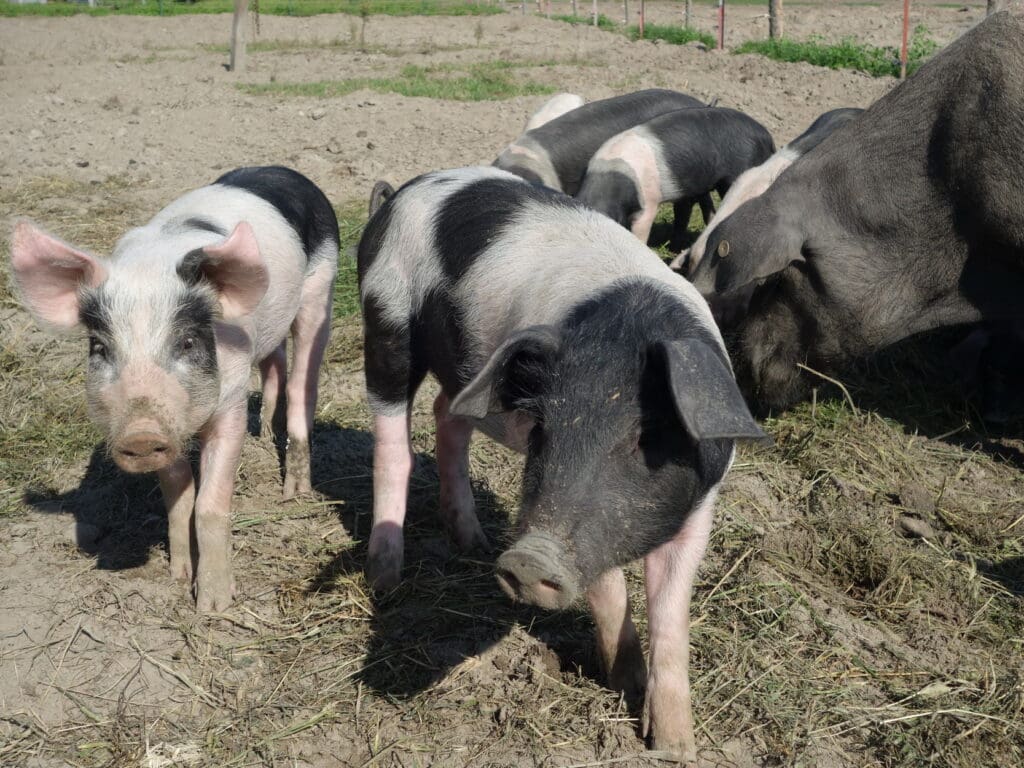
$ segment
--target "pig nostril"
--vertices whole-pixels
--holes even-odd
[[[152,450],[156,453],[164,453],[168,450],[166,446],[155,446]]]
[[[508,589],[517,594],[520,592],[521,585],[518,579],[510,570],[504,569],[499,569],[497,574],[499,579],[508,587]]]
[[[544,587],[555,592],[562,592],[562,586],[555,582],[547,579],[543,579],[538,583]]]

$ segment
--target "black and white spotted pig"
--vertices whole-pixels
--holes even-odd
[[[529,181],[541,183],[550,188],[574,195],[578,192],[591,157],[606,140],[623,131],[659,115],[678,109],[706,106],[692,96],[665,89],[649,89],[588,103],[523,134],[507,147],[492,164],[497,167],[513,173]]]
[[[86,389],[92,418],[105,429],[113,461],[128,472],[157,471],[169,515],[169,550],[172,575],[194,583],[199,611],[220,611],[228,606],[235,592],[230,567],[230,513],[234,479],[246,430],[247,390],[252,364],[259,361],[269,418],[286,416],[288,438],[284,498],[311,490],[309,440],[317,394],[317,377],[329,334],[330,309],[339,245],[336,217],[326,197],[309,179],[284,167],[234,169],[212,184],[179,197],[144,226],[126,232],[108,259],[91,256],[21,221],[15,228],[11,256],[15,281],[27,308],[44,325],[58,329],[84,328],[90,337]],[[198,491],[185,449],[193,436],[198,435],[201,453]],[[290,328],[294,345],[291,377],[286,381],[286,337]]]
[[[365,368],[374,429],[374,516],[366,570],[373,587],[386,590],[398,584],[403,558],[403,522],[413,458],[409,440],[412,399],[428,372],[437,377],[443,390],[434,403],[442,515],[458,545],[466,547],[486,543],[475,513],[468,468],[468,446],[475,427],[527,455],[517,540],[497,561],[498,581],[511,598],[550,608],[566,608],[584,593],[594,614],[601,657],[611,685],[638,698],[646,683],[648,727],[656,747],[692,756],[694,748],[688,677],[688,609],[692,582],[707,543],[717,489],[733,458],[735,438],[762,436],[737,390],[722,342],[706,305],[693,288],[625,230],[570,198],[494,168],[470,168],[426,174],[408,183],[384,204],[368,224],[357,253],[365,329]],[[641,557],[645,560],[650,637],[650,676],[631,618],[621,566]]]
[[[839,108],[823,113],[799,136],[780,149],[761,165],[746,171],[733,183],[728,192],[722,199],[717,212],[690,248],[681,254],[669,264],[674,269],[694,270],[703,257],[708,237],[720,223],[744,203],[764,193],[787,167],[819,144],[834,131],[863,112],[861,108]]]
[[[677,244],[685,233],[693,205],[699,202],[706,223],[710,222],[713,211],[710,194],[713,189],[723,196],[743,172],[764,162],[774,151],[774,143],[768,131],[754,119],[737,110],[717,108],[682,109],[661,115],[612,137],[598,149],[588,166],[578,199],[632,231],[642,242],[647,243],[660,203],[674,202],[673,243]]]

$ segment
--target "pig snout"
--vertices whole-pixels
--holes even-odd
[[[570,560],[563,546],[554,539],[544,534],[530,532],[499,557],[496,566],[496,577],[502,589],[511,599],[549,609],[563,609],[574,603],[580,592],[579,579],[566,564]]]
[[[155,424],[141,426],[123,434],[113,441],[111,448],[114,460],[121,469],[131,473],[141,473],[160,470],[172,463],[178,456],[171,439]]]

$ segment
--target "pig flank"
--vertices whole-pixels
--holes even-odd
[[[994,13],[937,54],[914,74],[786,171],[764,195],[742,206],[713,232],[693,280],[720,314],[734,318],[725,325],[736,339],[737,369],[749,393],[765,406],[780,409],[803,395],[809,386],[797,362],[827,374],[909,336],[943,326],[991,318],[1019,316],[1024,279],[1021,257],[1024,252],[1024,186],[1016,170],[1024,166],[1024,150],[1019,129],[1024,111],[1024,13],[1018,9]]]

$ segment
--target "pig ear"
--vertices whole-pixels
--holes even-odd
[[[509,400],[518,396],[538,394],[529,390],[537,389],[536,377],[521,369],[523,364],[546,365],[557,351],[561,343],[561,336],[556,327],[539,325],[524,329],[514,334],[498,347],[478,374],[464,387],[451,403],[450,411],[453,415],[481,419],[493,412],[509,411]]]
[[[677,411],[686,429],[697,441],[726,438],[768,439],[754,420],[737,386],[732,373],[722,359],[709,345],[693,338],[662,343],[670,386]]]
[[[379,180],[375,184],[371,192],[369,203],[369,215],[371,218],[396,191],[387,181]]]
[[[16,225],[12,239],[11,260],[14,277],[24,302],[29,311],[43,323],[63,329],[70,329],[79,325],[79,286],[96,287],[107,278],[107,269],[101,261],[68,245],[41,231],[26,221],[21,221]]]
[[[228,238],[218,245],[208,246],[188,254],[179,268],[179,274],[205,277],[213,284],[219,295],[223,317],[227,320],[236,319],[252,312],[266,293],[269,285],[269,274],[251,227],[247,222],[240,222]]]

